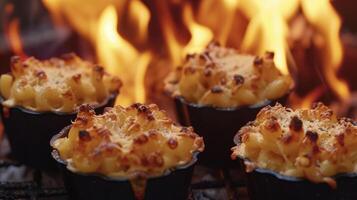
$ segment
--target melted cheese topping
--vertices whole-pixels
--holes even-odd
[[[256,167],[269,169],[284,175],[298,177],[306,178],[314,182],[326,182],[334,186],[335,182],[331,177],[340,173],[350,173],[357,172],[357,126],[353,125],[351,120],[346,118],[338,119],[332,111],[321,103],[317,103],[313,109],[301,109],[293,110],[282,106],[278,104],[273,107],[268,106],[262,109],[258,114],[255,121],[249,123],[239,131],[239,140],[237,146],[233,148],[232,158],[239,157],[249,159],[246,162],[247,170],[252,170]]]
[[[123,177],[134,178],[138,176],[151,176],[162,175],[166,170],[189,163],[193,158],[193,153],[199,151],[203,151],[204,147],[203,139],[193,132],[191,128],[187,128],[174,125],[164,112],[159,110],[156,105],[147,105],[135,104],[126,108],[119,106],[109,109],[102,115],[95,115],[93,111],[82,107],[69,132],[68,137],[57,139],[52,145],[60,152],[60,157],[68,162],[68,168],[73,171],[77,171],[87,173],[94,172],[113,177]]]
[[[9,107],[18,106],[22,106],[28,109],[38,111],[50,111],[73,112],[80,105],[84,103],[98,104],[104,101],[112,94],[118,92],[121,86],[121,81],[116,77],[112,76],[105,72],[103,67],[82,60],[74,54],[67,54],[59,58],[53,58],[41,61],[31,57],[23,60],[18,57],[13,57],[11,61],[11,74],[5,74],[0,77],[0,91],[3,98],[5,98],[3,105]]]
[[[169,75],[166,81],[165,88],[172,96],[181,96],[189,102],[206,105],[211,105],[215,107],[237,107],[243,105],[252,105],[260,103],[266,100],[270,100],[277,99],[288,93],[292,85],[292,80],[290,76],[281,74],[274,64],[273,59],[274,53],[267,53],[263,58],[250,55],[239,54],[235,49],[221,47],[212,42],[202,53],[187,56],[186,61],[183,65],[179,67]]]

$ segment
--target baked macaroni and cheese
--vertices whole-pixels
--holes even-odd
[[[251,105],[260,103],[266,100],[270,100],[277,99],[288,93],[292,85],[292,80],[290,76],[281,74],[274,64],[273,60],[274,54],[270,52],[261,57],[249,55],[240,54],[234,49],[221,47],[215,43],[210,43],[202,53],[197,54],[187,55],[185,63],[170,74],[166,80],[165,87],[166,91],[170,93],[173,97],[181,96],[188,102],[205,105],[210,105],[216,107],[236,107],[244,105]]]
[[[81,106],[76,119],[73,123],[67,137],[59,138],[52,143],[52,146],[59,151],[60,157],[68,162],[67,167],[70,171],[88,173],[98,173],[110,177],[125,177],[131,179],[140,176],[149,177],[162,175],[166,171],[181,165],[184,165],[192,161],[194,153],[203,151],[204,147],[203,139],[194,133],[191,128],[177,126],[154,104],[148,105],[134,104],[126,108],[119,106],[109,108],[103,115],[95,115],[94,111],[86,106]]]
[[[317,103],[312,109],[299,109],[293,110],[282,106],[278,104],[273,107],[268,106],[260,111],[255,120],[240,129],[238,136],[237,146],[232,148],[233,151],[232,158],[240,157],[245,160],[246,170],[250,172],[256,168],[263,168],[268,169],[283,175],[296,177],[305,178],[313,182],[324,182],[336,187],[336,183],[332,176],[343,173],[357,173],[357,126],[352,123],[352,120],[345,118],[338,119],[331,109],[325,106],[321,103]]]
[[[82,60],[74,54],[67,54],[59,58],[53,58],[41,61],[32,57],[24,59],[17,57],[13,57],[11,61],[11,73],[1,75],[0,80],[0,94],[4,98],[3,105],[7,107],[21,106],[28,109],[36,111],[49,111],[72,112],[80,105],[84,103],[98,104],[102,102],[112,94],[118,92],[121,86],[121,81],[116,77],[106,73],[103,67]]]

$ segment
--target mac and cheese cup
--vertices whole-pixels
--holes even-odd
[[[203,151],[204,145],[203,140],[189,128],[177,126],[155,105],[135,104],[125,108],[119,106],[108,108],[103,115],[95,115],[92,109],[81,110],[71,126],[65,128],[57,135],[52,138],[51,143],[53,150],[52,154],[54,158],[60,165],[64,175],[64,180],[71,199],[113,199],[178,200],[187,200],[193,169],[199,152]]]
[[[11,73],[1,75],[0,80],[0,90],[1,114],[6,134],[9,140],[11,147],[11,156],[19,162],[35,168],[46,169],[54,168],[54,163],[51,158],[49,142],[51,137],[74,120],[76,116],[78,106],[84,103],[92,105],[98,113],[102,113],[105,107],[113,106],[121,84],[120,80],[106,73],[103,68],[84,61],[73,54],[69,54],[58,58],[52,58],[48,60],[40,61],[34,58],[21,59],[18,57],[13,57],[11,61]]]
[[[349,200],[357,199],[357,127],[351,119],[344,118],[338,119],[332,110],[318,102],[313,109],[301,109],[293,110],[279,105],[269,106],[261,110],[254,121],[241,128],[235,139],[236,145],[233,149],[232,158],[240,161],[246,171],[248,192],[251,199],[258,200],[293,199],[315,199],[320,200],[345,199]]]
[[[279,102],[284,104],[287,99],[293,85],[291,77],[287,75],[282,75],[275,66],[273,60],[274,53],[266,53],[264,57],[258,57],[250,55],[239,54],[235,49],[221,47],[216,44],[212,43],[203,52],[198,54],[188,55],[185,63],[170,74],[166,80],[165,89],[174,99],[176,107],[178,119],[183,125],[192,126],[199,135],[203,136],[206,144],[206,150],[202,155],[200,161],[204,164],[215,167],[222,167],[232,164],[229,154],[231,145],[234,145],[233,138],[238,129],[249,121],[253,119],[260,109],[267,105],[271,105]]]

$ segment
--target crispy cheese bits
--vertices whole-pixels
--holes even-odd
[[[261,110],[254,121],[240,129],[238,137],[237,146],[233,148],[232,158],[239,157],[245,159],[245,163],[248,171],[258,168],[265,168],[279,173],[283,175],[305,178],[313,182],[325,182],[334,187],[335,183],[333,176],[342,173],[357,173],[357,126],[352,123],[352,120],[345,118],[338,119],[331,109],[321,103],[317,103],[312,109],[299,109],[293,110],[282,106],[278,104],[273,107],[268,106]]]
[[[218,107],[236,107],[244,105],[252,105],[264,102],[264,101],[277,99],[288,93],[292,86],[293,82],[289,75],[282,75],[276,67],[273,61],[274,53],[268,52],[262,57],[250,55],[240,54],[234,49],[221,47],[216,43],[210,43],[203,52],[196,54],[188,55],[184,63],[171,73],[166,80],[165,87],[166,91],[175,97],[180,96],[184,98],[187,102]]]
[[[149,177],[161,175],[166,171],[181,165],[184,165],[192,161],[194,153],[203,151],[204,147],[203,139],[193,132],[192,128],[181,127],[176,125],[155,105],[134,104],[126,108],[119,106],[107,109],[105,113],[101,115],[95,115],[94,111],[86,106],[82,106],[79,113],[70,130],[67,137],[59,138],[52,144],[54,148],[58,150],[62,159],[68,162],[67,168],[75,172],[92,173],[97,173],[111,177],[123,177],[128,178],[145,177]]]
[[[107,73],[103,67],[99,66],[83,60],[74,54],[66,54],[59,58],[54,58],[40,61],[33,57],[22,59],[19,57],[12,57],[11,64],[11,73],[1,75],[0,80],[0,93],[4,100],[3,105],[7,107],[20,106],[36,111],[48,111],[71,112],[75,111],[78,106],[84,103],[96,104],[100,104],[112,94],[118,93],[121,86],[121,82],[118,78]]]

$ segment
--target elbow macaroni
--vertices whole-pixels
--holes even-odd
[[[253,105],[264,101],[277,99],[288,93],[292,86],[292,78],[288,75],[282,75],[275,66],[273,60],[274,53],[268,53],[262,58],[249,55],[238,54],[236,50],[228,48],[224,48],[212,43],[200,54],[188,55],[185,63],[170,74],[166,80],[165,86],[165,90],[174,96],[182,96],[186,100],[190,102],[217,107],[237,107],[243,105]]]
[[[336,184],[331,177],[340,173],[357,173],[357,126],[353,125],[352,120],[346,119],[337,119],[334,113],[327,107],[319,102],[314,108],[309,110],[301,109],[293,110],[284,107],[279,104],[273,107],[268,106],[264,108],[259,112],[255,121],[243,127],[239,132],[239,139],[237,146],[232,148],[233,151],[232,158],[240,157],[246,159],[246,165],[269,169],[284,175],[305,178],[315,182],[326,182],[333,185]]]
[[[4,100],[3,105],[8,107],[21,106],[31,110],[40,111],[51,111],[72,112],[80,105],[84,103],[92,103],[96,104],[104,101],[110,95],[118,92],[121,86],[121,82],[118,78],[106,73],[102,67],[93,64],[82,60],[74,54],[67,54],[59,58],[52,58],[48,60],[40,61],[32,57],[22,60],[18,57],[13,57],[11,61],[11,74],[4,74],[0,76],[0,92]]]

